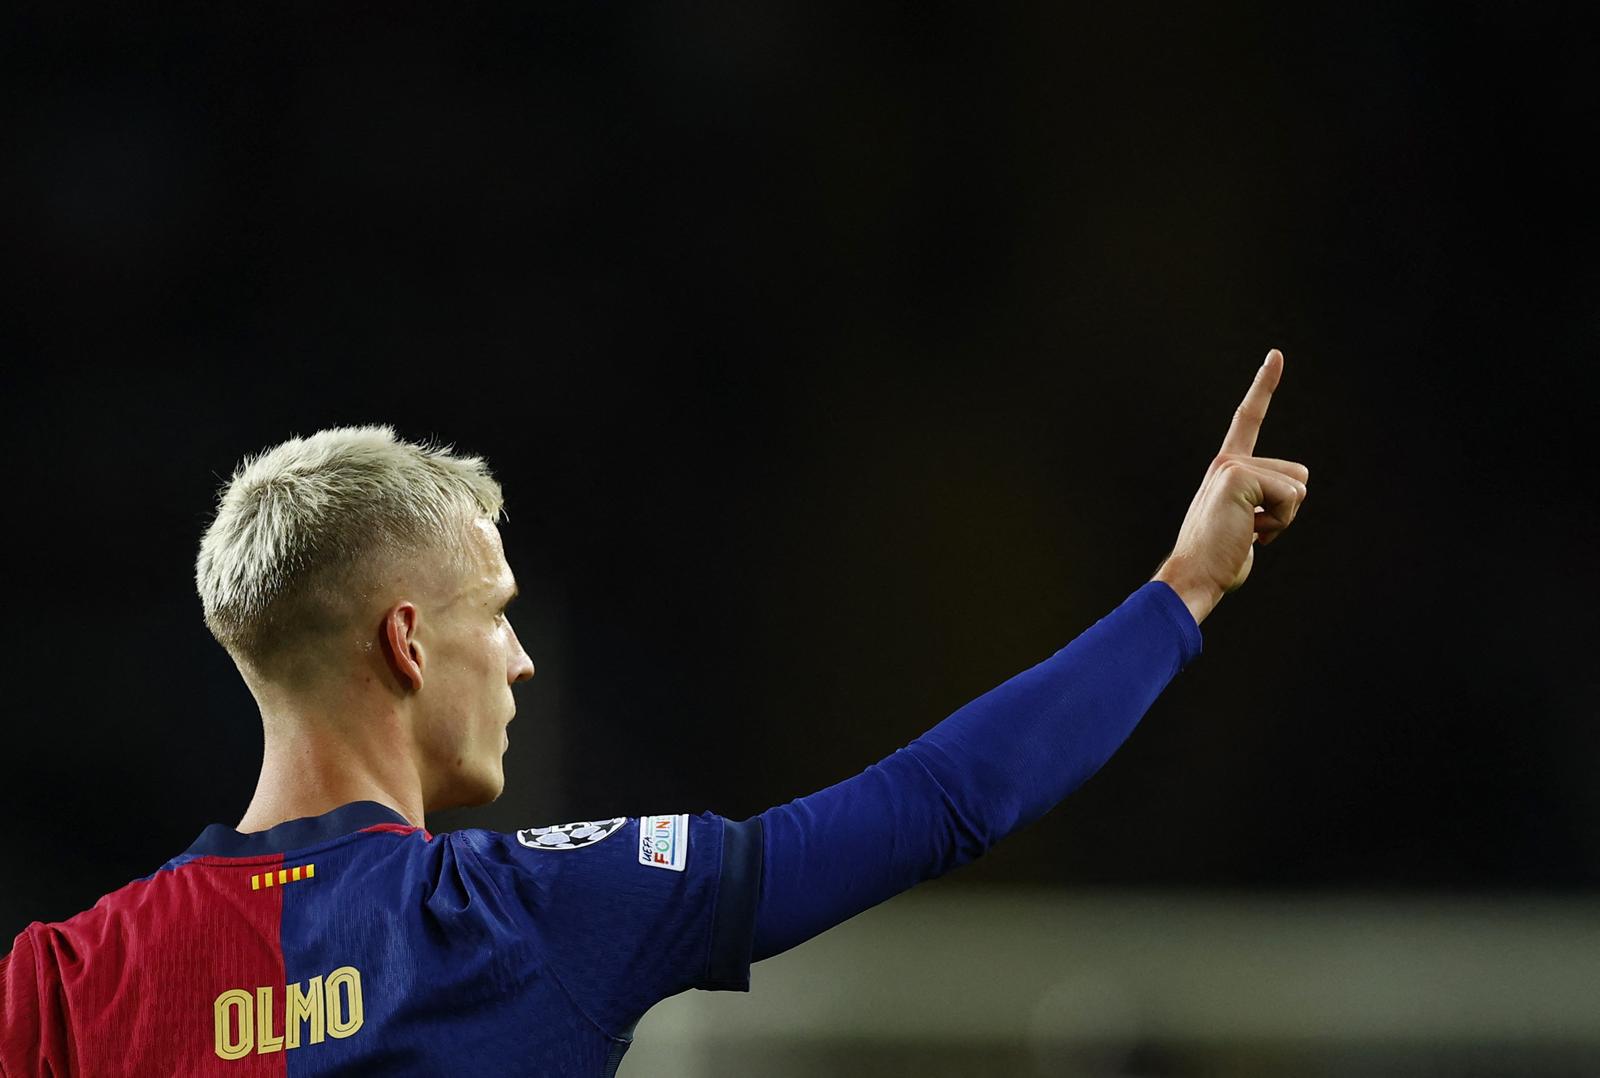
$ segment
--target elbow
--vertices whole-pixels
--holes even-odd
[[[937,760],[930,762],[917,752],[905,750],[916,760],[939,804],[936,852],[931,864],[930,878],[944,874],[979,858],[1024,822],[1021,809],[1013,797],[993,792],[1006,790],[1004,781],[983,782],[970,766],[962,777],[970,781],[961,783],[953,782],[936,772]]]

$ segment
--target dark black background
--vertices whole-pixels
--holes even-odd
[[[540,674],[521,689],[501,802],[429,821],[435,829],[706,809],[740,817],[851,775],[1001,679],[1047,656],[1145,581],[1171,543],[1193,490],[1267,347],[1288,359],[1258,452],[1307,462],[1313,490],[1298,524],[1205,624],[1206,653],[1171,685],[1118,758],[1065,806],[959,877],[974,880],[1280,888],[1573,889],[1600,883],[1594,536],[1588,369],[1597,348],[1593,34],[1574,6],[1402,3],[1317,13],[1296,5],[787,6],[559,4],[506,6],[90,9],[21,4],[6,17],[4,428],[8,485],[0,936],[72,913],[181,850],[208,821],[236,822],[252,790],[261,737],[251,700],[201,622],[191,563],[217,487],[244,453],[333,423],[384,422],[488,456],[508,493],[507,553],[525,591],[515,620]]]

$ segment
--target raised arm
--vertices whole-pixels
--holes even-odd
[[[1308,470],[1298,463],[1251,456],[1273,390],[1282,376],[1282,354],[1269,352],[1187,512],[1175,546],[1152,580],[1057,653],[966,705],[901,750],[844,782],[761,814],[762,878],[753,950],[755,960],[775,955],[910,887],[975,859],[1007,834],[1043,815],[1091,776],[1114,753],[1165,686],[1202,649],[1198,625],[1224,595],[1244,583],[1253,561],[1252,540],[1268,543],[1291,524],[1305,495]]]

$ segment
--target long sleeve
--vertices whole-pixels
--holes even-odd
[[[1152,581],[1052,656],[970,702],[910,744],[846,781],[762,813],[762,880],[755,927],[754,960],[773,956],[912,886],[972,861],[1009,833],[1042,816],[1096,772],[1121,745],[1166,685],[1202,650],[1201,634],[1190,613],[1168,585]]]

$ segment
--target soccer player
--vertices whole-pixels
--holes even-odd
[[[476,830],[429,834],[428,812],[490,801],[500,794],[513,685],[535,672],[505,613],[517,587],[497,533],[502,493],[482,460],[399,440],[388,427],[339,428],[288,441],[240,464],[201,542],[195,574],[208,626],[233,658],[261,709],[266,741],[259,785],[238,827],[211,824],[184,853],[66,922],[29,925],[0,964],[0,1075],[315,1075],[332,1073],[613,1076],[639,1019],[655,1002],[688,988],[748,990],[751,963],[784,951],[905,889],[968,862],[1060,801],[1106,762],[1164,687],[1201,650],[1200,621],[1250,574],[1254,550],[1289,528],[1306,495],[1306,467],[1252,454],[1284,360],[1274,349],[1257,372],[1156,576],[1060,651],[961,708],[906,747],[840,784],[737,823],[706,812],[594,820],[501,833]]]

